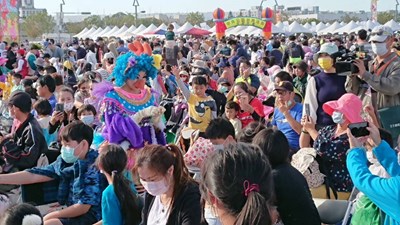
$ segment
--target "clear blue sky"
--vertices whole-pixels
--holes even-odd
[[[251,6],[259,5],[262,0],[138,0],[140,5],[139,9],[140,11],[144,10],[148,13],[191,12],[195,11],[206,12],[212,12],[215,8],[220,7],[226,11],[236,11],[240,9],[247,9]],[[134,7],[132,6],[133,0],[65,0],[66,4],[64,7],[64,11],[69,12],[84,12],[89,11],[93,14],[112,14],[118,12],[134,12]],[[370,0],[277,0],[279,5],[284,5],[287,7],[295,6],[310,7],[315,5],[319,5],[321,10],[333,10],[356,11],[361,10],[370,11]],[[54,13],[59,11],[59,6],[62,0],[35,0],[35,8],[46,8],[49,13]],[[378,11],[385,11],[395,8],[396,0],[379,0],[378,5]],[[267,0],[263,5],[273,7],[276,1],[273,0]]]

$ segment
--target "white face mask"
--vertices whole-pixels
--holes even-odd
[[[165,178],[164,178],[159,181],[149,182],[144,181],[140,179],[140,181],[143,186],[148,193],[153,196],[158,196],[163,194],[167,192],[169,188],[169,186],[166,181]]]
[[[386,44],[385,42],[383,43],[371,43],[372,50],[376,55],[381,56],[385,55],[388,51],[387,46],[386,48]]]
[[[64,110],[67,112],[71,111],[74,105],[74,103],[72,102],[70,103],[64,103]]]

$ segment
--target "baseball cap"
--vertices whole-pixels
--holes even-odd
[[[32,103],[30,95],[27,93],[22,91],[18,91],[13,93],[9,100],[9,105],[14,106],[18,108],[23,112],[29,112],[31,111]]]
[[[25,54],[25,50],[23,49],[19,49],[18,51],[18,55],[19,54],[22,56],[26,55]]]
[[[384,42],[386,39],[394,34],[392,29],[390,27],[382,25],[375,27],[371,32],[369,41]]]
[[[325,53],[329,55],[331,55],[339,51],[338,46],[333,43],[326,43],[322,45],[319,52],[317,54],[318,56],[323,53]]]
[[[218,80],[218,84],[226,84],[230,85],[230,82],[225,78],[221,78],[219,79]]]
[[[73,63],[70,61],[65,61],[63,65],[64,67],[70,70],[73,70]]]
[[[275,89],[273,90],[282,90],[292,92],[294,91],[294,88],[292,83],[288,81],[283,81],[279,82],[279,83],[275,85]]]

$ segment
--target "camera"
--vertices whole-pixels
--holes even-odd
[[[368,71],[369,69],[369,62],[370,62],[372,58],[368,55],[368,52],[364,50],[363,46],[358,46],[355,50],[348,53],[345,53],[340,56],[337,57],[335,66],[337,74],[352,72],[349,74],[355,74],[359,72],[359,69],[354,63],[356,59],[361,59],[363,62],[366,70]]]

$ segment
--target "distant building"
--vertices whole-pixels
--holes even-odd
[[[21,0],[20,5],[21,3],[19,10],[20,17],[25,18],[31,15],[32,15],[45,12],[48,10],[44,9],[38,9],[34,7],[34,0]]]
[[[340,21],[343,18],[347,16],[354,18],[359,18],[356,20],[363,21],[367,20],[371,18],[371,14],[370,12],[360,11],[356,12],[336,11],[320,11],[319,6],[314,6],[311,8],[302,8],[301,6],[297,6],[295,7],[289,7],[283,10],[283,13],[285,13],[289,15],[289,19],[293,20],[300,19],[317,19],[324,22],[336,20]]]

